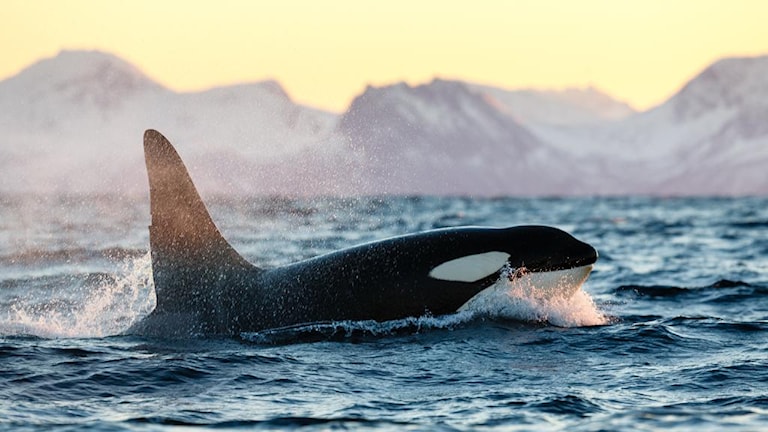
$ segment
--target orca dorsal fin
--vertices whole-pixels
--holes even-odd
[[[211,218],[207,209],[195,187],[183,162],[170,142],[158,131],[150,129],[144,133],[144,150],[150,188],[151,225],[149,229],[153,271],[158,309],[167,306],[168,297],[185,298],[184,293],[176,292],[187,289],[183,285],[201,279],[190,272],[208,275],[202,279],[213,277],[212,273],[239,268],[255,268],[236,252],[223,237]]]

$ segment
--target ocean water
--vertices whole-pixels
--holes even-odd
[[[227,239],[249,260],[262,266],[280,265],[358,243],[404,233],[446,226],[544,224],[560,227],[598,248],[600,257],[589,280],[572,300],[548,302],[525,297],[488,314],[421,317],[391,322],[342,322],[247,334],[231,338],[153,339],[120,334],[154,307],[148,240],[149,211],[146,197],[76,196],[1,196],[0,201],[0,430],[41,430],[301,429],[405,430],[768,430],[768,199],[658,199],[654,198],[500,199],[433,198],[429,197],[301,200],[277,199],[208,199],[210,210]]]

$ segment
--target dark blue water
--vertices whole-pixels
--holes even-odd
[[[147,244],[148,206],[144,198],[104,197],[3,197],[0,209],[0,428],[19,430],[163,430],[185,426],[218,429],[246,429],[533,430],[768,430],[768,199],[511,199],[407,198],[347,200],[211,200],[211,212],[227,238],[251,261],[265,266],[278,265],[377,238],[443,226],[545,224],[561,227],[600,250],[600,258],[582,293],[567,304],[524,302],[502,317],[429,317],[385,323],[347,322],[216,339],[162,340],[119,335],[154,306]]]

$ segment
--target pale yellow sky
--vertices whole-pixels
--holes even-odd
[[[768,0],[612,0],[424,1],[414,0],[358,1],[138,0],[69,0],[65,1],[3,0],[0,21],[0,80],[12,75],[39,58],[55,55],[61,49],[100,49],[121,56],[164,85],[182,91],[270,78],[278,79],[296,101],[341,112],[368,83],[379,85],[404,80],[416,84],[437,77],[461,79],[511,88],[532,87],[553,89],[594,85],[642,110],[661,102],[712,61],[727,56],[768,54]]]

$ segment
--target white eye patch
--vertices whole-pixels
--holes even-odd
[[[432,269],[429,274],[430,278],[449,281],[466,282],[474,282],[498,272],[505,264],[510,255],[504,252],[494,251],[484,253],[465,256],[448,261],[441,264]]]

